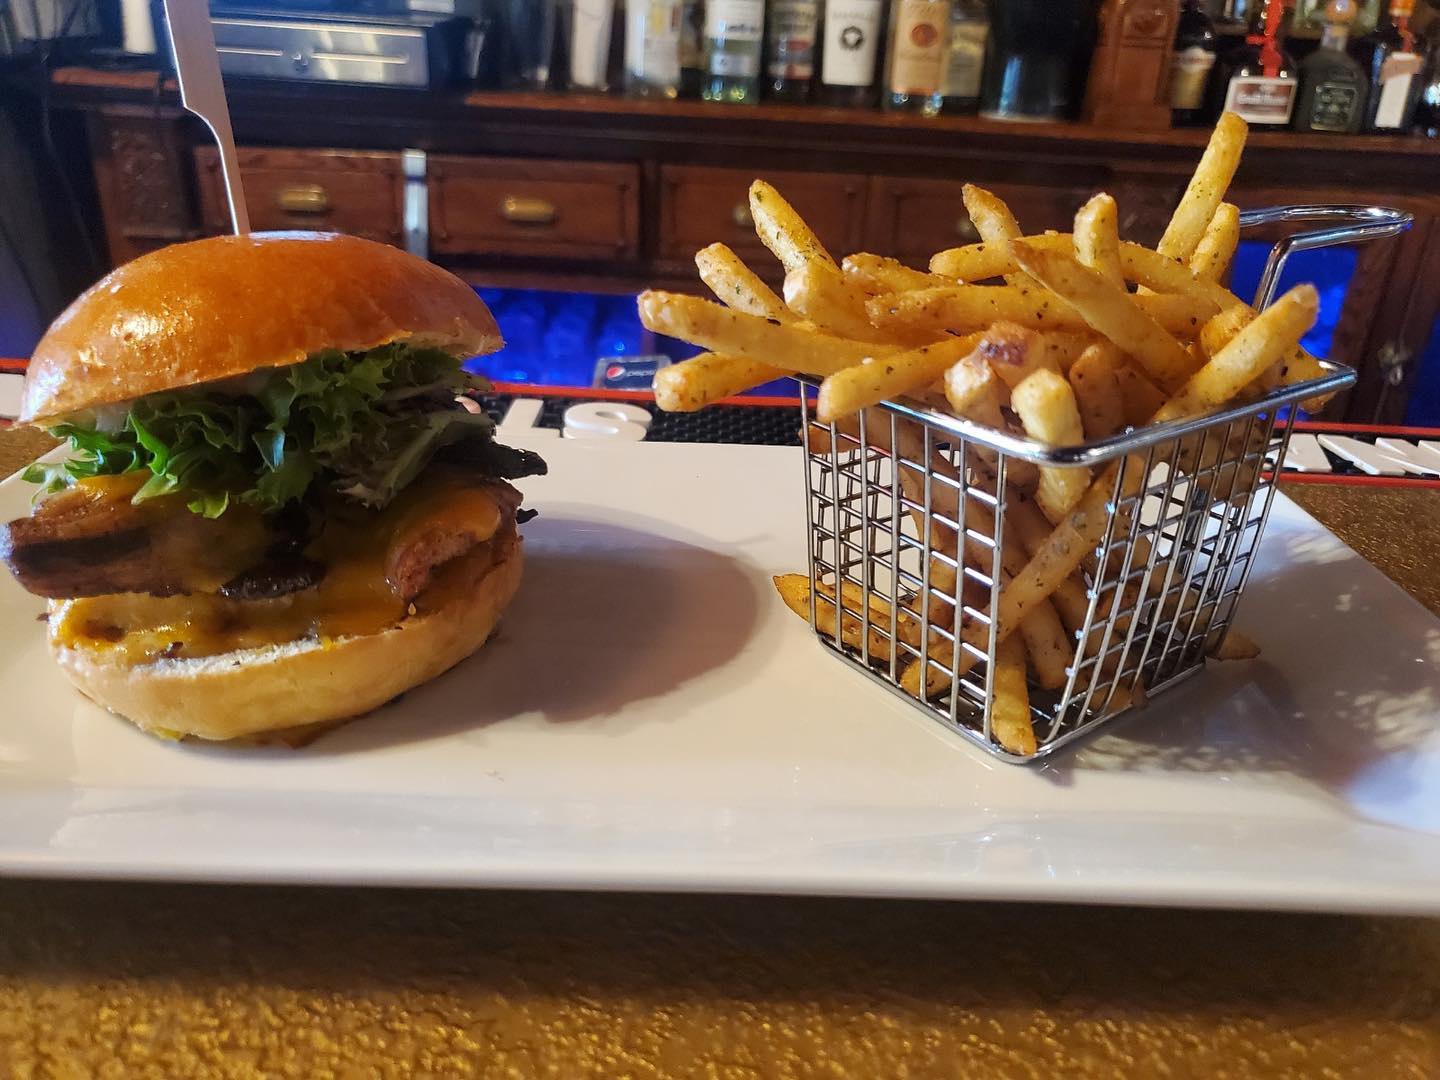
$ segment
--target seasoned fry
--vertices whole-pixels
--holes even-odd
[[[1207,359],[1217,353],[1246,325],[1253,320],[1255,313],[1248,305],[1241,305],[1222,312],[1206,322],[1202,327],[1197,342]]]
[[[894,259],[873,254],[858,253],[844,257],[842,267],[845,277],[870,294],[875,295],[951,285],[951,282],[937,275],[913,269]]]
[[[1124,405],[1117,372],[1120,365],[1120,354],[1113,344],[1106,342],[1090,346],[1069,370],[1068,378],[1075,396],[1086,438],[1092,440],[1110,437],[1125,427]]]
[[[1189,262],[1189,269],[1199,279],[1218,283],[1224,279],[1238,245],[1240,231],[1239,210],[1234,204],[1222,202],[1216,209]]]
[[[1115,369],[1119,384],[1124,420],[1127,426],[1136,427],[1144,425],[1166,401],[1165,394],[1131,363],[1122,363]]]
[[[1011,241],[1022,236],[1021,229],[1009,208],[1002,199],[990,192],[973,184],[965,184],[962,190],[964,205],[972,223],[984,242],[1003,251]],[[1007,283],[1014,285],[1028,285],[1033,284],[1027,275],[1011,271],[1005,275]]]
[[[1036,331],[1086,332],[1091,327],[1073,305],[1057,295],[1036,287],[964,285],[879,296],[868,300],[867,307],[871,323],[881,329],[941,331],[964,333],[984,329],[999,321],[1010,322]],[[1207,301],[1188,296],[1160,295],[1125,299],[1168,332],[1192,336],[1217,309]]]
[[[1046,250],[1018,241],[1011,245],[1021,266],[1073,305],[1088,324],[1142,364],[1150,376],[1162,387],[1174,387],[1182,384],[1191,371],[1190,358],[1184,347],[1122,289],[1110,284],[1096,272],[1080,265],[1073,257],[1062,251]]]
[[[870,360],[844,369],[826,378],[820,389],[816,405],[817,419],[827,423],[883,401],[900,397],[934,382],[975,348],[981,335],[969,335],[939,342],[913,350]]]
[[[734,311],[700,298],[651,290],[641,294],[636,301],[641,320],[646,329],[697,344],[721,354],[739,356],[785,370],[826,376],[871,356],[899,350],[895,348],[854,342],[815,330]]]
[[[844,598],[840,615],[840,636],[843,643],[861,651],[868,636],[864,633],[864,620],[849,609],[859,610],[863,602],[869,609],[869,653],[872,660],[888,661],[891,649],[890,637],[893,619],[888,603],[872,595],[862,600],[858,588],[847,582],[842,593]],[[776,575],[772,580],[785,605],[806,621],[810,621],[810,590],[808,574]],[[815,600],[816,630],[833,639],[836,635],[836,610],[834,585],[821,585]],[[902,613],[898,634],[917,648],[920,640],[918,627],[911,616]]]
[[[1262,652],[1260,645],[1247,635],[1231,627],[1217,646],[1209,654],[1212,658],[1223,661],[1234,660],[1247,660],[1257,658]]]
[[[1247,325],[1187,382],[1181,390],[1155,414],[1151,422],[1158,423],[1213,409],[1234,397],[1270,365],[1294,352],[1300,339],[1314,324],[1319,308],[1318,292],[1312,285],[1299,285],[1289,291]]]
[[[1220,117],[1200,162],[1157,247],[1159,254],[1186,262],[1190,259],[1224,197],[1239,163],[1248,130],[1246,123],[1233,113],[1226,112]]]
[[[1066,380],[1057,373],[1042,369],[1031,374],[1012,390],[1011,404],[1031,438],[1055,446],[1078,445],[1084,441],[1084,432],[1074,393]],[[1082,467],[1064,468],[1042,466],[1035,500],[1051,522],[1059,521],[1081,498],[1089,484],[1089,470]]]
[[[1123,288],[1125,284],[1120,263],[1118,229],[1118,213],[1115,201],[1110,195],[1102,193],[1094,196],[1077,212],[1074,227],[1074,247],[1076,258],[1082,265],[1094,270],[1117,287]]]
[[[1008,395],[991,365],[976,351],[961,359],[945,373],[944,384],[947,400],[955,415],[986,425],[999,428],[1005,426],[1001,408],[1008,403]]]
[[[1020,491],[1011,491],[1007,508],[1007,527],[1022,545],[1028,561],[1047,541],[1053,526],[1033,500]],[[1051,600],[1065,627],[1073,637],[1084,631],[1089,607],[1089,600],[1084,582],[1076,574],[1061,581],[1051,596]]]
[[[785,376],[786,372],[746,358],[705,353],[661,369],[655,376],[653,388],[657,405],[666,412],[694,412],[716,401],[734,395],[771,380]]]
[[[991,280],[1016,271],[1018,266],[1007,245],[980,243],[944,250],[931,257],[929,268],[932,275],[965,283],[971,283]]]
[[[784,287],[785,301],[791,311],[802,315],[819,328],[850,340],[886,344],[892,340],[893,334],[888,336],[871,325],[867,318],[865,304],[868,298],[864,291],[844,278],[832,267],[816,261],[808,261],[786,274]]]
[[[992,682],[991,729],[996,741],[1005,749],[1013,753],[1026,756],[1034,754],[1037,749],[1030,710],[1028,689],[1026,683],[1026,651],[1018,638],[1011,637],[997,646],[995,669]]]
[[[1059,371],[1050,351],[1046,349],[1043,335],[1012,323],[998,321],[981,337],[976,351],[990,366],[998,377],[1012,390],[1030,375],[1039,370]]]
[[[772,185],[758,179],[750,186],[749,203],[757,234],[765,245],[776,256],[788,274],[809,262],[817,262],[838,271],[836,263],[803,219]]]
[[[732,309],[761,317],[793,322],[794,317],[779,297],[724,243],[716,243],[698,251],[695,260],[701,279],[711,290],[719,301]]]

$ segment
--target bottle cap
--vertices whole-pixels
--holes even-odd
[[[1347,26],[1353,22],[1357,14],[1357,9],[1354,0],[1329,0],[1324,10],[1325,20],[1329,24]]]

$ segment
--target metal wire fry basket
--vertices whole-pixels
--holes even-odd
[[[996,756],[1012,762],[1035,761],[1196,673],[1225,638],[1251,571],[1272,502],[1275,472],[1284,458],[1294,405],[1353,385],[1353,370],[1323,361],[1325,375],[1204,416],[1137,429],[1085,445],[1057,449],[915,404],[887,401],[848,424],[820,424],[802,392],[811,621],[819,640],[841,659]],[[995,738],[996,606],[1002,586],[1026,563],[1034,535],[1015,523],[1031,510],[1008,480],[1032,466],[1091,469],[1106,493],[1104,535],[1052,602],[1047,618],[1060,619],[1075,658],[1043,687],[1031,676],[1028,688],[1035,753],[1004,750]],[[1297,206],[1245,212],[1241,227],[1319,220],[1325,227],[1287,236],[1272,248],[1255,301],[1256,309],[1269,305],[1289,253],[1394,236],[1409,226],[1410,215],[1378,207]]]

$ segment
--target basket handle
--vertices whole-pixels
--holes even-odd
[[[1240,212],[1241,229],[1270,224],[1294,222],[1317,222],[1334,223],[1321,228],[1293,233],[1283,238],[1272,247],[1260,279],[1253,305],[1257,310],[1267,307],[1273,299],[1286,261],[1292,252],[1311,250],[1393,237],[1407,230],[1413,222],[1413,215],[1407,212],[1376,206],[1335,204],[1331,205],[1316,204],[1265,208]]]

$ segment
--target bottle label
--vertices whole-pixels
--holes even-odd
[[[1310,108],[1308,127],[1312,130],[1342,132],[1353,130],[1355,117],[1361,106],[1360,87],[1351,83],[1326,82],[1316,86]]]
[[[698,0],[684,0],[682,7],[681,26],[679,50],[681,69],[701,70],[703,63],[703,11]]]
[[[1227,91],[1224,109],[1235,113],[1249,123],[1263,125],[1284,125],[1289,123],[1293,110],[1296,94],[1295,79],[1263,76],[1241,76],[1232,79]]]
[[[895,26],[889,88],[891,93],[924,97],[940,90],[944,69],[946,29],[950,13],[950,0],[898,0],[899,8]]]
[[[874,82],[877,52],[881,33],[882,0],[832,0],[826,5],[822,59],[822,82],[836,86],[867,87]]]
[[[679,50],[682,8],[681,0],[633,0],[627,8],[626,66],[632,79],[656,86],[675,86],[679,80]]]
[[[1417,53],[1397,52],[1388,56],[1382,64],[1380,73],[1381,89],[1373,126],[1379,129],[1398,129],[1404,124],[1406,107],[1409,102],[1412,82],[1423,70],[1423,60]]]
[[[819,16],[819,0],[774,0],[771,5],[770,48],[767,73],[774,78],[810,79],[814,73],[815,42]]]
[[[979,96],[985,49],[989,31],[988,23],[977,20],[952,22],[944,87],[944,96],[948,98],[973,99]]]
[[[764,27],[764,0],[711,0],[707,7],[706,20],[706,35],[709,45],[709,73],[715,76],[737,78],[753,78],[759,75],[761,45]]]
[[[1215,53],[1197,45],[1172,53],[1172,60],[1168,95],[1171,109],[1194,110],[1202,107],[1208,78],[1215,62]]]

